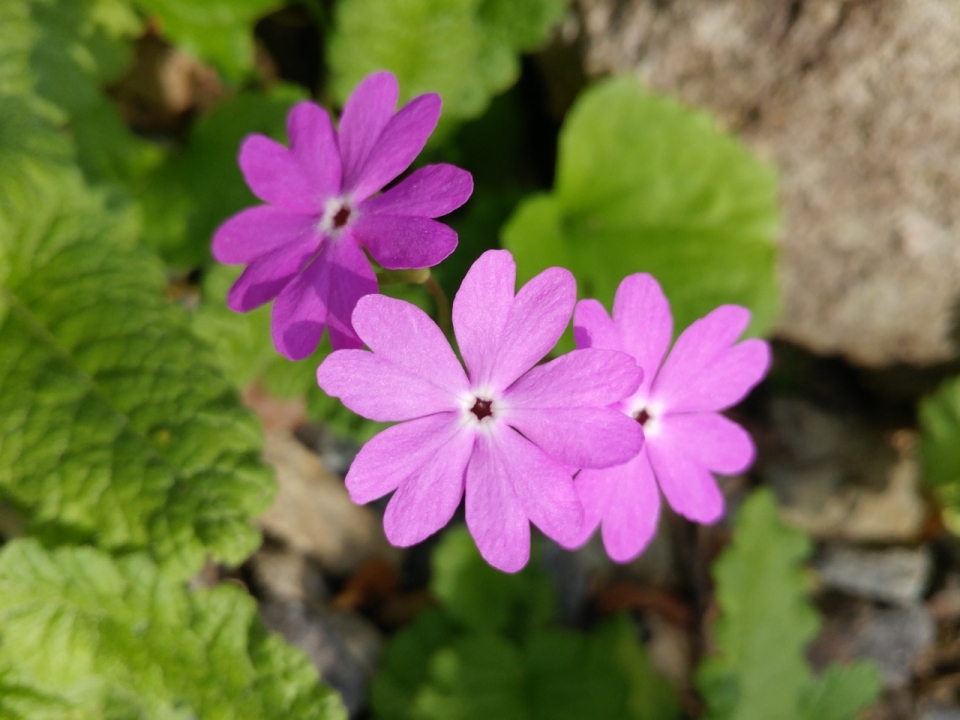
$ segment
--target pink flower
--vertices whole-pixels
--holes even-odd
[[[326,325],[333,348],[355,348],[363,345],[349,322],[358,298],[378,291],[377,279],[361,247],[385,268],[406,269],[434,266],[448,256],[458,244],[455,231],[432,219],[447,214],[464,203],[473,191],[470,173],[445,163],[423,167],[378,197],[374,195],[403,172],[422,150],[440,115],[441,101],[437,94],[420,95],[394,114],[399,89],[394,75],[380,71],[365,78],[345,104],[338,134],[325,110],[312,102],[300,102],[287,115],[290,149],[262,135],[249,135],[240,147],[239,163],[252,193],[268,204],[246,209],[226,221],[213,236],[213,253],[218,262],[248,265],[228,294],[229,308],[244,313],[275,298],[271,329],[276,349],[290,359],[301,359],[313,353]]]
[[[643,441],[639,424],[608,406],[635,391],[643,374],[626,353],[594,349],[578,350],[534,368],[554,346],[569,322],[576,299],[575,279],[567,270],[552,267],[534,278],[514,295],[516,266],[509,251],[487,251],[470,269],[453,303],[453,327],[467,370],[466,374],[442,332],[425,313],[408,303],[376,294],[360,299],[353,315],[353,326],[370,350],[341,350],[330,355],[317,370],[319,386],[359,414],[378,421],[400,421],[366,443],[351,466],[346,481],[352,500],[363,504],[394,491],[383,518],[387,538],[395,545],[408,546],[423,540],[448,523],[465,493],[467,526],[489,564],[510,573],[521,569],[529,559],[530,521],[552,538],[570,543],[579,536],[583,512],[573,485],[570,467],[602,468],[620,464],[637,454]]]
[[[585,518],[581,537],[572,546],[583,544],[600,524],[607,553],[617,562],[627,562],[639,554],[655,533],[660,507],[658,484],[671,508],[695,522],[712,523],[723,515],[724,501],[712,473],[735,474],[748,469],[754,458],[754,446],[747,431],[718,412],[737,404],[763,377],[771,364],[768,343],[754,339],[733,344],[749,323],[749,310],[735,305],[723,305],[685,329],[664,361],[672,337],[673,325],[669,305],[656,280],[648,274],[633,274],[622,281],[615,296],[613,320],[597,300],[582,300],[575,309],[574,332],[578,347],[622,350],[633,356],[646,374],[635,394],[614,406],[643,425],[646,443],[640,453],[624,465],[603,469],[582,469],[574,485],[584,505]]]

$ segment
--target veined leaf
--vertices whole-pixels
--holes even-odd
[[[758,490],[745,501],[738,514],[733,542],[715,563],[716,598],[722,614],[713,627],[717,653],[706,659],[697,671],[697,682],[707,705],[708,720],[853,720],[857,712],[876,698],[880,691],[879,674],[871,664],[861,663],[850,666],[832,666],[818,679],[814,680],[803,653],[819,628],[819,617],[806,597],[806,584],[801,563],[811,550],[810,539],[780,522],[774,498],[768,490]]]
[[[388,69],[398,77],[403,100],[425,92],[438,92],[445,102],[441,126],[451,126],[453,121],[477,117],[484,111],[492,96],[507,89],[520,75],[519,53],[534,49],[546,40],[550,27],[562,17],[566,4],[564,0],[409,0],[399,3],[388,0],[344,0],[337,5],[336,32],[331,42],[329,61],[333,70],[333,95],[343,103],[356,85],[372,71]]]
[[[257,421],[239,405],[234,389],[222,378],[211,352],[191,334],[187,314],[164,298],[166,283],[161,262],[137,245],[138,218],[113,195],[86,187],[76,172],[64,167],[33,171],[0,180],[0,492],[26,514],[32,529],[52,543],[89,542],[116,553],[147,549],[172,574],[183,577],[197,571],[207,554],[227,563],[239,563],[260,541],[251,519],[266,507],[275,489],[268,470],[259,461],[261,438]]]
[[[673,100],[650,95],[631,76],[603,82],[583,93],[568,116],[560,134],[555,191],[525,199],[503,230],[502,241],[514,254],[518,267],[518,282],[524,282],[550,265],[563,265],[575,273],[582,297],[595,297],[610,307],[616,290],[625,274],[648,271],[659,279],[672,306],[675,328],[679,331],[720,304],[737,303],[752,309],[751,334],[764,334],[770,327],[778,310],[774,237],[777,225],[776,181],[772,169],[750,155],[735,139],[720,132],[706,114],[685,109]]]
[[[17,540],[0,550],[0,666],[8,669],[1,682],[9,682],[20,691],[8,705],[51,707],[66,705],[71,717],[178,718],[221,718],[342,720],[346,716],[336,695],[321,683],[307,656],[268,633],[257,617],[255,601],[236,587],[223,586],[190,594],[181,584],[164,576],[148,558],[139,554],[116,561],[90,548],[64,548],[50,553],[31,540]]]

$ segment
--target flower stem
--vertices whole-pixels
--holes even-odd
[[[449,333],[451,326],[451,314],[449,301],[445,293],[434,276],[431,273],[428,278],[423,283],[432,296],[436,305],[439,326],[444,333]]]

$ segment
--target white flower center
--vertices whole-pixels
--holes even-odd
[[[462,421],[464,425],[478,429],[491,429],[495,423],[502,418],[504,408],[501,402],[486,388],[472,390],[461,397],[460,402]]]
[[[351,206],[349,197],[330,198],[326,201],[323,214],[318,225],[318,230],[330,236],[335,237],[351,222],[356,219],[357,215],[356,209]]]
[[[643,427],[644,433],[648,437],[659,433],[660,425],[660,418],[663,412],[663,408],[657,403],[649,403],[642,401],[630,407],[628,414],[640,423]]]

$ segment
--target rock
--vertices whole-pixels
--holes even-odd
[[[918,601],[926,588],[932,565],[930,555],[925,548],[914,550],[903,548],[894,548],[883,550],[870,550],[841,546],[830,546],[817,564],[821,579],[825,586],[870,599],[900,604],[909,604]]]
[[[911,542],[920,534],[927,516],[927,509],[919,491],[920,480],[915,433],[902,430],[887,437],[853,418],[830,412],[802,399],[774,398],[771,402],[770,413],[778,443],[771,447],[761,447],[757,469],[776,495],[786,522],[818,538],[860,542]]]
[[[835,600],[824,612],[824,623],[820,634],[810,648],[809,657],[815,669],[820,672],[831,662],[847,662],[858,659],[869,659],[876,662],[883,678],[884,687],[889,691],[905,688],[913,679],[915,674],[923,665],[934,644],[936,627],[934,620],[921,602],[897,607],[883,608],[859,599]]]
[[[351,717],[357,717],[365,705],[366,688],[376,669],[383,640],[373,625],[355,613],[331,610],[290,599],[268,599],[260,605],[261,616],[268,628],[279,633],[288,641],[306,652],[318,669],[323,679],[340,693]]]
[[[950,0],[578,0],[588,73],[634,72],[651,88],[675,95],[692,105],[711,109],[761,155],[779,166],[784,215],[781,251],[783,310],[777,329],[782,336],[821,354],[841,354],[855,363],[870,366],[938,363],[958,356],[954,327],[960,294],[960,167],[956,160],[960,147],[960,5]]]
[[[935,624],[923,604],[915,604],[910,606],[882,609],[871,607],[863,614],[856,638],[854,657],[874,660],[879,666],[885,687],[903,687],[910,682],[917,662],[933,643],[935,638]]]
[[[929,708],[923,711],[919,716],[919,720],[960,720],[960,708],[954,707],[952,708]]]
[[[329,599],[330,593],[322,573],[304,556],[275,548],[263,547],[248,560],[256,588],[261,595],[272,598],[281,598],[322,603]]]
[[[291,549],[315,559],[326,571],[339,575],[347,575],[367,559],[378,555],[394,562],[399,562],[399,551],[388,544],[383,533],[380,519],[370,508],[355,505],[350,499],[341,479],[330,472],[322,464],[319,458],[287,432],[267,433],[263,459],[276,469],[279,491],[273,504],[259,519],[260,525],[268,535],[282,542]]]

